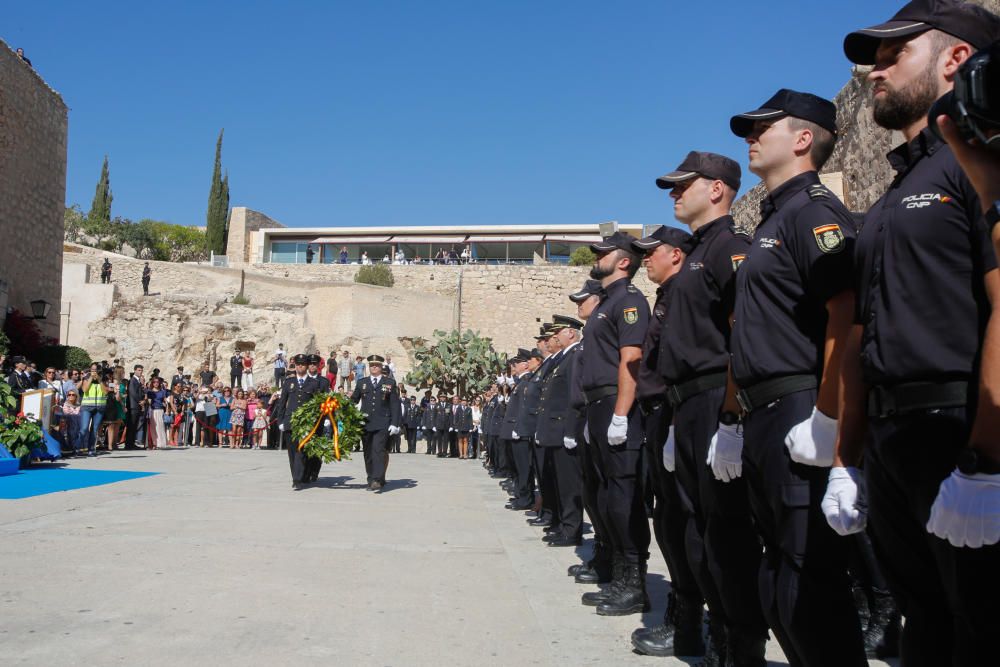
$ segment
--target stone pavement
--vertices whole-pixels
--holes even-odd
[[[679,665],[694,662],[638,656],[630,651],[629,633],[641,623],[656,624],[662,617],[667,587],[662,557],[651,558],[649,579],[656,608],[642,617],[604,618],[579,604],[579,594],[593,588],[574,584],[564,571],[578,559],[571,549],[546,548],[520,514],[503,509],[504,495],[477,462],[435,459],[421,454],[392,456],[388,485],[381,495],[365,491],[362,459],[324,466],[318,485],[303,491],[291,490],[285,452],[214,450],[119,452],[92,460],[69,460],[70,467],[162,472],[154,477],[13,501],[0,499],[0,653],[4,665],[300,665],[323,664],[372,665],[581,665],[590,664]],[[780,650],[772,641],[768,657],[783,665]]]

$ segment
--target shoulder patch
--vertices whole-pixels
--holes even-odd
[[[819,199],[826,199],[830,197],[832,193],[822,184],[815,184],[808,187],[807,191],[810,198],[814,200]]]
[[[746,254],[737,254],[735,255],[731,255],[731,259],[733,271],[736,271],[746,258]]]
[[[813,232],[817,245],[822,252],[829,254],[835,254],[841,252],[845,246],[845,236],[839,225],[835,224],[829,224],[813,228]]]
[[[623,315],[624,321],[628,324],[635,324],[638,320],[638,311],[637,307],[631,307],[623,309]]]

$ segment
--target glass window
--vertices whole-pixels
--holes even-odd
[[[498,243],[478,243],[472,244],[472,250],[473,256],[478,262],[492,264],[505,263],[507,259],[506,242]]]
[[[534,255],[543,256],[543,244],[536,242],[529,242],[527,243],[509,243],[509,261],[519,263],[530,263],[534,261]]]
[[[294,242],[273,242],[271,246],[270,263],[277,263],[292,264],[297,262],[297,248],[298,244]],[[303,249],[303,256],[302,260],[304,263],[304,246]]]

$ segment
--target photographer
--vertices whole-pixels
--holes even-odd
[[[81,401],[79,439],[76,447],[77,451],[86,448],[90,457],[96,456],[96,444],[108,401],[107,396],[111,390],[107,383],[109,378],[109,374],[103,373],[98,363],[93,363],[83,380],[80,387]]]

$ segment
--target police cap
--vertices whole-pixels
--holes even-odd
[[[298,354],[293,357],[293,362],[297,365],[308,365],[309,361],[308,355],[302,354]]]
[[[369,365],[374,364],[381,366],[383,365],[385,360],[382,356],[373,354],[367,357],[367,361]]]
[[[951,0],[913,0],[900,9],[889,21],[853,32],[847,35],[844,41],[844,52],[849,60],[860,65],[875,65],[876,52],[882,40],[914,35],[932,29],[936,29],[968,43],[977,49],[985,48],[1000,37],[1000,17],[970,3]]]
[[[559,330],[567,328],[570,328],[579,330],[583,328],[584,324],[573,317],[555,314],[557,315],[553,315],[553,326]]]
[[[677,169],[656,179],[656,185],[662,189],[670,189],[676,184],[699,176],[713,180],[720,180],[735,190],[739,190],[741,182],[741,170],[739,164],[730,158],[718,154],[706,152],[691,151]]]
[[[518,348],[518,352],[515,358],[519,361],[527,361],[532,355],[532,351],[524,348]]]
[[[685,253],[689,252],[689,247],[692,240],[692,235],[678,228],[664,225],[658,228],[649,236],[633,241],[633,246],[638,252],[645,253],[663,244],[682,249]]]
[[[531,349],[530,357],[540,360],[544,360],[544,356],[542,355],[541,351],[536,348],[532,350]]]
[[[602,293],[603,288],[599,280],[588,279],[581,290],[573,294],[569,295],[569,299],[575,303],[579,303],[593,295],[598,295]]]
[[[321,363],[321,359],[320,355],[316,354],[310,354],[307,359],[309,364],[314,364],[318,365]]]
[[[755,121],[777,119],[789,116],[812,122],[836,135],[837,131],[836,120],[836,106],[830,101],[812,94],[785,89],[781,89],[758,109],[733,116],[730,122],[732,132],[739,137],[747,137],[752,132]]]
[[[538,335],[534,336],[535,340],[541,340],[548,339],[552,334],[550,327],[553,326],[549,323],[545,323],[540,327]]]
[[[632,253],[636,252],[632,247],[632,242],[635,238],[624,232],[618,231],[608,237],[604,238],[601,242],[590,245],[590,249],[597,254],[606,253],[619,249]]]

